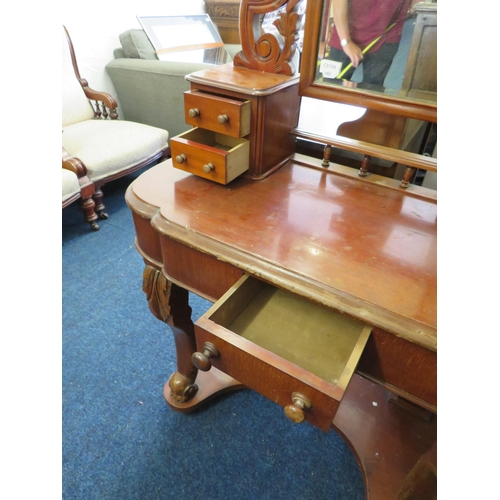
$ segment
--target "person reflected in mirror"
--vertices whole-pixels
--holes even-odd
[[[412,14],[412,7],[416,0],[331,0],[331,9],[334,22],[329,42],[329,50],[328,59],[338,62],[342,65],[339,73],[336,79],[346,82],[350,81],[356,68],[362,64],[363,74],[363,79],[359,86],[370,89],[384,91],[384,81],[399,47],[404,23],[407,17]]]

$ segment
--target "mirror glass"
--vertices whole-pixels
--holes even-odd
[[[436,102],[437,94],[437,2],[415,2],[415,0],[379,0],[375,2],[368,0],[325,0],[323,3],[316,69],[314,84],[337,86],[417,100]]]

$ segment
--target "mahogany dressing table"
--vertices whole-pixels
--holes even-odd
[[[136,228],[136,246],[145,261],[143,288],[152,314],[170,326],[176,343],[177,369],[165,386],[165,401],[176,411],[190,412],[220,393],[249,387],[283,406],[285,416],[297,423],[307,422],[327,431],[332,427],[342,434],[355,453],[363,473],[367,499],[433,498],[436,489],[435,456],[437,399],[436,236],[437,213],[435,193],[413,185],[403,189],[397,181],[373,175],[360,177],[353,169],[293,153],[293,133],[300,104],[296,76],[276,74],[245,66],[249,50],[233,64],[187,76],[192,86],[186,97],[186,121],[202,119],[192,134],[171,140],[172,158],[147,171],[132,183],[125,194]],[[215,303],[194,325],[188,299],[189,290]],[[231,155],[232,147],[249,151],[241,168],[241,153]],[[229,142],[211,136],[228,129]],[[256,8],[252,0],[242,2],[242,10]],[[211,123],[204,118],[213,115]]]

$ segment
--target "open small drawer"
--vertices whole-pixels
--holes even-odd
[[[196,340],[199,351],[192,356],[193,363],[204,372],[214,366],[249,387],[284,407],[286,416],[296,423],[306,420],[325,431],[329,428],[370,334],[371,328],[351,318],[249,276],[245,275],[195,323]]]
[[[170,143],[173,166],[177,168],[222,184],[226,184],[244,172],[249,169],[249,141],[241,138],[236,138],[199,128],[194,128],[171,139]]]

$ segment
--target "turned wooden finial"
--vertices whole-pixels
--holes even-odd
[[[291,76],[295,74],[298,70],[292,60],[295,53],[302,15],[297,11],[303,0],[242,0],[240,8],[239,27],[242,50],[235,55],[233,62],[234,66]],[[280,13],[279,17],[274,23],[281,37],[280,41],[271,33],[260,34],[260,20],[263,15],[274,11],[286,5],[285,11]]]

